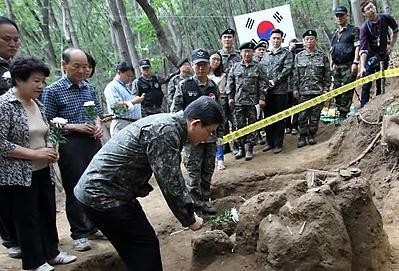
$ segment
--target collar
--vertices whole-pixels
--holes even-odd
[[[276,48],[271,48],[270,51],[270,53],[275,54],[281,51],[282,47],[280,46],[281,47],[274,49]]]
[[[82,88],[86,88],[88,86],[88,82],[87,82],[84,80],[80,81],[79,85],[74,84],[76,83],[71,83],[73,82],[64,74],[61,79],[65,85],[66,85],[68,89],[70,89],[74,86],[76,86],[80,89]]]
[[[3,99],[11,103],[15,103],[16,102],[21,103],[18,99],[14,92],[13,88],[10,88],[6,93],[2,95]],[[41,109],[43,106],[43,104],[37,99],[33,99],[36,103]]]
[[[210,80],[207,79],[207,82],[205,83],[200,82],[196,76],[195,74],[193,77],[193,78],[199,87],[200,86],[210,86]]]

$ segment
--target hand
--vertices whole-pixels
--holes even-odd
[[[358,64],[353,63],[351,67],[351,74],[353,75],[357,75],[358,69]]]
[[[235,108],[234,107],[235,104],[233,99],[229,99],[229,103],[228,101],[229,105],[229,107],[231,108]]]
[[[264,108],[266,104],[265,101],[260,99],[259,102],[259,106],[260,108]]]
[[[102,125],[96,125],[95,128],[96,128],[94,132],[93,136],[95,139],[99,139],[103,137],[103,130],[101,126]]]
[[[200,216],[199,218],[196,214],[194,214],[195,218],[195,223],[191,224],[189,227],[192,231],[196,231],[202,228],[203,224],[203,220]]]
[[[298,90],[294,90],[293,92],[293,96],[296,98],[299,98],[300,95]]]
[[[358,77],[363,77],[366,73],[366,68],[363,66],[361,66],[358,72]]]
[[[53,163],[57,161],[58,159],[58,152],[53,148],[47,147],[42,148],[33,150],[32,151],[32,160],[42,160],[50,162],[48,163]]]
[[[131,100],[131,103],[134,104],[140,104],[144,101],[145,95],[145,94],[144,92],[141,96],[137,96]]]
[[[105,114],[101,116],[100,119],[101,123],[105,123],[110,121],[112,120],[114,115],[112,114]]]
[[[92,135],[94,134],[96,128],[94,123],[87,123],[83,124],[83,123],[81,124],[67,124],[65,127],[66,130],[80,133]]]
[[[271,88],[275,86],[275,84],[273,80],[269,80],[269,87]]]

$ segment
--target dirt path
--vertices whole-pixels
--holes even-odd
[[[296,148],[297,136],[286,136],[284,152],[276,155],[271,152],[265,153],[261,151],[262,146],[258,146],[255,150],[255,159],[249,162],[234,160],[231,154],[225,156],[227,169],[223,171],[215,171],[213,184],[219,191],[212,194],[227,195],[231,193],[249,196],[260,191],[246,191],[251,187],[258,190],[263,187],[273,184],[275,187],[278,182],[284,185],[290,178],[283,177],[302,173],[306,168],[319,167],[328,164],[329,139],[335,130],[333,125],[322,125],[318,137],[319,143],[313,146],[307,146],[301,149]],[[188,271],[190,267],[191,255],[191,237],[198,235],[203,231],[207,230],[206,228],[198,232],[186,231],[170,236],[172,232],[183,229],[167,207],[158,187],[154,183],[155,189],[148,197],[141,200],[144,209],[152,224],[158,233],[160,238],[162,255],[165,271]],[[231,271],[256,270],[254,258],[231,254],[224,257],[219,261],[212,264],[205,270]],[[78,262],[68,266],[56,267],[56,270],[71,270],[79,264],[96,255],[109,253],[114,251],[107,241],[94,241],[92,250],[84,253],[75,253],[78,257]],[[59,211],[58,216],[58,226],[61,243],[61,249],[72,252],[72,245],[69,236],[69,230],[64,211]],[[0,247],[0,270],[21,270],[20,261],[8,258],[4,249]],[[399,232],[394,224],[390,224],[386,229],[393,247],[394,259],[399,255]],[[391,270],[399,270],[399,264],[393,264]],[[283,176],[280,180],[277,176]],[[58,209],[63,210],[62,205]]]

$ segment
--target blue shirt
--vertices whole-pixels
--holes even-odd
[[[111,108],[115,103],[120,102],[126,102],[130,101],[138,95],[133,95],[133,92],[129,89],[127,85],[120,80],[115,78],[109,83],[108,83],[104,91],[104,95],[106,99],[108,113],[113,113],[113,110]],[[127,103],[129,107],[129,109],[122,117],[134,119],[141,119],[141,105],[139,104],[131,105],[131,103]]]
[[[98,115],[102,115],[102,109],[95,92],[95,87],[87,82],[82,81],[80,87],[72,82],[65,76],[44,89],[42,100],[45,107],[45,113],[48,120],[52,119],[55,117],[59,117],[67,119],[69,124],[75,124],[84,123],[90,119],[87,117],[83,104],[89,101],[94,101]]]

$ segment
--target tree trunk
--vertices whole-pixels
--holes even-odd
[[[364,18],[362,13],[360,9],[360,4],[361,0],[351,0],[352,14],[354,21],[355,26],[356,26],[360,27],[364,21]]]
[[[118,8],[114,0],[107,0],[109,7],[109,19],[111,23],[111,28],[115,36],[118,49],[121,61],[125,61],[130,64],[132,63],[131,56],[130,58],[128,46],[126,41],[122,25]]]
[[[226,0],[224,1],[225,5],[225,8],[227,16],[229,27],[233,29],[237,29],[236,28],[232,11],[232,7],[231,2],[230,0]]]
[[[5,0],[5,2],[4,2],[6,7],[7,13],[8,18],[9,18],[14,21],[16,20],[14,13],[13,13],[11,4],[10,0]]]
[[[43,0],[42,7],[42,15],[43,19],[42,28],[43,36],[47,43],[48,50],[46,54],[48,57],[49,64],[54,68],[57,67],[56,55],[55,52],[53,44],[51,38],[49,30],[49,19],[50,9],[49,0]]]
[[[156,15],[155,11],[152,7],[148,2],[147,0],[136,0],[139,5],[141,6],[155,30],[159,42],[161,46],[161,49],[168,59],[171,62],[175,65],[177,65],[178,59],[178,58],[174,52],[171,45],[169,40],[166,35],[160,22]]]
[[[340,1],[338,0],[333,0],[332,3],[332,11],[335,12],[336,7],[340,5]]]
[[[391,1],[389,0],[382,0],[383,8],[384,13],[391,14],[392,10],[392,8]]]
[[[72,20],[71,14],[70,12],[68,0],[60,0],[61,7],[63,16],[63,24],[64,34],[69,45],[75,48],[79,48],[79,43]]]
[[[140,75],[140,71],[138,61],[139,63],[139,59],[138,54],[134,45],[134,40],[131,28],[127,19],[126,10],[123,0],[116,0],[116,4],[119,12],[120,19],[121,21],[124,34],[131,59],[131,63],[135,69],[135,75],[137,79]]]

